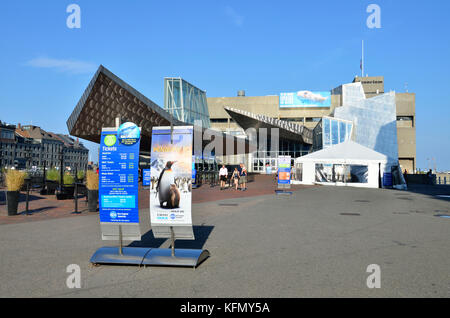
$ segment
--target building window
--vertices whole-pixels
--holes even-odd
[[[14,139],[14,132],[6,130],[2,130],[0,135],[2,139]]]
[[[303,122],[303,117],[293,117],[291,118],[281,118],[279,119],[285,121],[290,122]]]
[[[212,118],[210,119],[211,123],[228,123],[228,119],[226,118]]]
[[[306,122],[321,122],[319,121],[323,118],[319,117],[314,117],[310,118],[312,117],[307,117],[306,120]]]
[[[400,127],[413,127],[414,125],[414,117],[412,116],[397,116],[397,126]]]

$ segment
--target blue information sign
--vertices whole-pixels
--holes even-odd
[[[278,184],[281,185],[290,185],[291,160],[291,156],[279,156],[278,159]]]
[[[100,222],[129,223],[139,223],[138,204],[138,172],[139,156],[140,132],[138,127],[131,123],[125,123],[119,127],[119,131],[102,131],[100,147],[99,178],[99,188]]]
[[[386,173],[386,171],[383,175],[383,186],[386,187],[391,187],[393,185],[392,174],[393,173]]]
[[[142,181],[143,186],[150,186],[151,180],[151,169],[143,169],[143,183]]]

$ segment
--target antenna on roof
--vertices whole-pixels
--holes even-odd
[[[361,61],[360,65],[361,71],[361,77],[364,77],[364,40],[362,40],[362,50]]]

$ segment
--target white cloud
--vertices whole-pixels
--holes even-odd
[[[77,60],[69,59],[58,59],[43,57],[38,57],[40,58],[35,58],[27,62],[26,65],[38,68],[47,68],[54,69],[58,71],[63,72],[74,74],[92,73],[96,70],[97,66],[91,63]]]
[[[240,27],[242,26],[244,21],[244,17],[243,16],[238,14],[232,7],[228,6],[226,6],[225,11],[225,13],[231,20],[236,26]]]

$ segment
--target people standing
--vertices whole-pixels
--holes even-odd
[[[266,163],[266,167],[265,170],[266,174],[270,174],[269,175],[272,173],[271,169],[271,165],[270,167],[269,163]]]
[[[232,183],[235,187],[235,190],[238,190],[239,174],[239,172],[237,168],[235,168],[232,174],[231,179]]]
[[[228,172],[227,167],[226,169],[225,165],[222,165],[221,169],[219,171],[220,189],[220,190],[224,190],[222,189],[225,188],[225,184],[227,180]]]
[[[433,176],[432,169],[429,169],[428,173],[427,171],[428,182],[431,186],[433,183]]]
[[[247,190],[246,186],[247,180],[247,171],[244,165],[241,162],[240,167],[239,180],[239,184],[241,185],[240,189],[243,191],[245,191]]]

